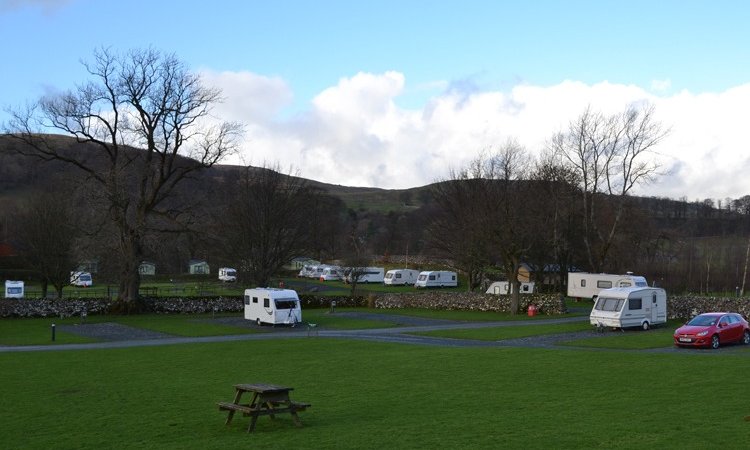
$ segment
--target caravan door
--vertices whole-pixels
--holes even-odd
[[[651,323],[654,324],[659,323],[658,320],[658,310],[657,297],[657,293],[653,292],[655,293],[652,293],[651,314]]]

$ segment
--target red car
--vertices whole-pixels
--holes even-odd
[[[740,314],[725,312],[713,312],[698,315],[674,332],[674,344],[678,346],[693,347],[709,347],[715,349],[724,344],[734,342],[740,342],[744,344],[750,344],[750,328],[747,321]]]

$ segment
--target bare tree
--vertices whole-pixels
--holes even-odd
[[[652,157],[654,149],[668,133],[654,117],[654,107],[648,106],[643,108],[629,107],[623,113],[607,116],[588,108],[576,119],[569,124],[568,130],[557,134],[549,141],[549,148],[560,156],[578,176],[583,216],[583,242],[591,270],[601,271],[606,263],[610,248],[617,234],[630,192],[635,186],[652,181],[658,175],[659,165]]]
[[[310,189],[302,178],[282,174],[277,167],[259,169],[247,167],[234,192],[235,197],[229,207],[223,225],[227,243],[229,247],[227,253],[240,263],[240,276],[246,276],[258,286],[267,286],[271,278],[275,274],[294,257],[308,248],[309,219],[317,202],[314,197],[321,194],[318,190]]]
[[[202,85],[200,78],[191,72],[173,55],[151,50],[133,50],[121,55],[104,48],[95,52],[92,62],[83,64],[92,79],[61,95],[44,97],[26,109],[11,111],[12,119],[6,127],[10,135],[26,143],[20,151],[47,161],[61,161],[80,169],[101,194],[104,210],[116,230],[120,260],[119,300],[131,302],[138,298],[140,282],[138,267],[142,259],[144,239],[154,231],[180,231],[179,217],[184,211],[175,200],[175,189],[197,170],[214,165],[235,148],[236,139],[242,128],[237,123],[215,122],[210,116],[211,107],[221,100],[219,90]],[[57,139],[44,132],[58,132],[75,137],[78,143],[87,144],[83,150],[73,151],[62,147]]]
[[[48,286],[52,285],[56,290],[58,299],[63,297],[63,287],[69,284],[71,273],[77,265],[75,249],[75,241],[78,236],[78,228],[75,222],[75,214],[70,201],[64,194],[45,192],[35,194],[19,208],[13,220],[15,243],[21,255],[36,272],[41,282],[42,297],[47,297]]]
[[[511,138],[492,153],[483,152],[465,168],[451,173],[451,179],[434,185],[433,196],[438,206],[436,218],[429,228],[432,246],[453,259],[460,268],[467,273],[469,280],[469,291],[480,287],[487,269],[493,261],[498,261],[512,286],[511,313],[517,313],[519,303],[519,288],[518,273],[522,260],[532,246],[534,234],[530,228],[528,201],[526,187],[523,181],[530,164],[530,160],[524,148]]]

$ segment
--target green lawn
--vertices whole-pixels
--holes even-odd
[[[79,323],[79,319],[71,318],[62,319],[58,318],[32,318],[30,319],[0,319],[0,345],[12,346],[25,345],[71,344],[78,343],[95,342],[91,339],[85,338],[72,333],[67,333],[58,329],[58,325]],[[56,326],[55,331],[55,342],[52,341],[52,330],[51,326],[54,322]]]
[[[3,380],[0,389],[5,407],[0,412],[4,448],[156,448],[160,449],[291,448],[643,448],[738,448],[748,437],[746,382],[750,361],[747,355],[714,357],[573,350],[563,351],[519,349],[429,347],[319,338],[302,338],[276,341],[251,341],[107,350],[17,353],[0,353]],[[294,386],[293,398],[314,405],[300,416],[305,427],[295,429],[289,417],[260,417],[254,435],[244,433],[249,419],[238,416],[230,427],[224,427],[225,414],[218,411],[215,402],[232,400],[232,384],[242,382],[268,382]],[[696,407],[692,399],[722,399],[718,408]]]

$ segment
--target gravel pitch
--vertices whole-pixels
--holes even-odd
[[[100,340],[111,341],[140,340],[155,339],[164,339],[173,337],[172,335],[144,329],[132,327],[116,323],[104,322],[106,323],[98,323],[74,325],[58,325],[59,330],[82,336]]]

